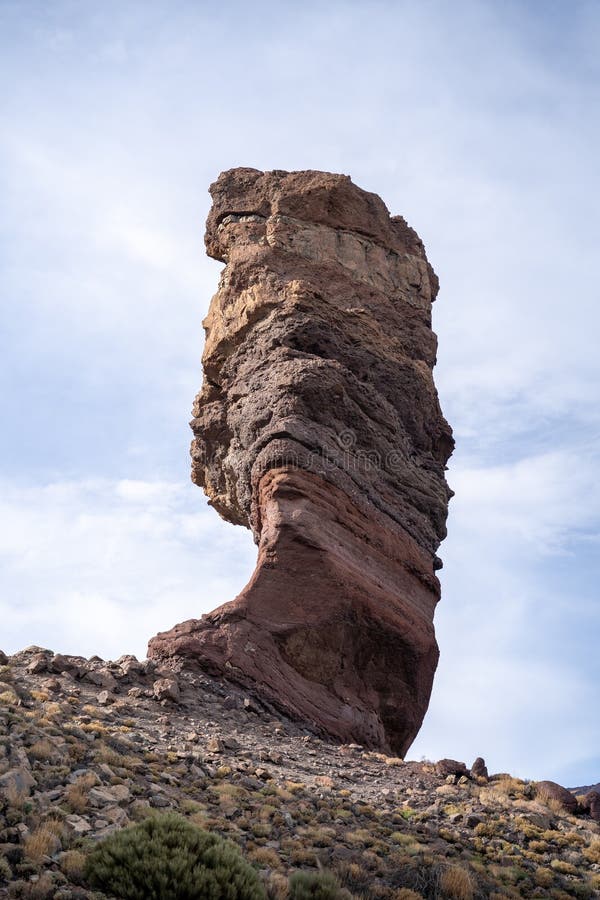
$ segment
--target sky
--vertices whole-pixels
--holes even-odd
[[[0,648],[11,653],[35,643],[58,651],[115,658],[128,651],[144,657],[148,637],[235,597],[252,572],[256,554],[249,531],[222,522],[189,477],[190,407],[201,382],[202,326],[222,266],[204,256],[203,229],[210,200],[207,190],[220,171],[238,165],[287,170],[313,168],[349,174],[359,186],[379,194],[393,214],[402,214],[421,236],[442,284],[433,319],[440,345],[435,380],[457,443],[447,477],[456,494],[451,503],[436,627],[441,653],[430,709],[409,758],[486,758],[490,769],[575,786],[600,781],[600,615],[599,356],[600,308],[596,263],[600,232],[600,4],[581,0],[454,0],[255,2],[0,0]]]

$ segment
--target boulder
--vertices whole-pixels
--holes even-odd
[[[178,702],[180,698],[180,690],[178,682],[175,678],[162,678],[156,680],[153,685],[153,695],[159,700],[169,700],[173,702]]]
[[[435,763],[435,770],[438,775],[442,777],[465,777],[469,775],[469,773],[464,762],[459,761],[447,758],[444,758]]]
[[[84,679],[89,682],[98,686],[107,691],[115,691],[117,688],[117,682],[113,675],[105,668],[98,670],[91,669],[85,672]]]
[[[31,674],[40,674],[38,673],[48,672],[51,661],[46,653],[35,654],[27,666],[27,671]]]
[[[600,793],[596,790],[590,790],[584,797],[582,803],[582,807],[591,817],[595,822],[600,822]]]
[[[143,671],[143,664],[133,655],[123,655],[116,661],[125,676],[129,676],[136,677],[141,675]]]
[[[438,546],[445,535],[449,490],[443,473],[453,447],[452,431],[442,415],[432,375],[437,342],[431,327],[431,307],[439,286],[420,239],[401,216],[391,216],[380,198],[355,186],[348,176],[317,172],[266,172],[241,168],[223,173],[211,188],[213,200],[205,236],[208,254],[226,264],[205,322],[204,383],[193,408],[192,476],[224,519],[251,528],[258,547],[258,562],[249,584],[234,601],[151,639],[148,652],[151,659],[188,658],[212,674],[225,675],[292,716],[336,738],[403,756],[419,729],[429,701],[438,655],[432,617],[440,596]]]
[[[32,788],[36,786],[36,781],[29,769],[23,766],[7,770],[8,771],[0,776],[0,796],[11,802],[15,802],[18,798],[30,795]]]
[[[561,805],[564,810],[570,813],[576,813],[578,809],[578,803],[575,796],[568,790],[557,783],[551,781],[546,780],[535,783],[535,794],[537,799],[547,804],[552,801],[554,801]]]
[[[478,778],[482,778],[489,779],[488,770],[486,766],[485,761],[482,757],[477,757],[471,767],[470,773],[472,777]]]

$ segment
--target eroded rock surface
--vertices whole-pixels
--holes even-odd
[[[439,594],[437,547],[444,536],[449,492],[443,473],[454,442],[441,412],[432,376],[437,340],[431,329],[431,306],[439,286],[419,238],[400,216],[391,217],[380,198],[355,186],[347,176],[316,172],[265,172],[241,168],[223,173],[211,188],[213,205],[207,221],[206,244],[209,255],[226,263],[205,323],[204,384],[194,404],[192,476],[224,519],[251,528],[259,548],[257,567],[248,585],[234,601],[197,620],[188,621],[154,638],[148,647],[151,658],[183,657],[252,687],[289,714],[319,726],[331,736],[403,754],[416,735],[428,705],[438,654],[432,619]]]

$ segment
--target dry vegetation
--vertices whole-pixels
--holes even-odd
[[[241,702],[229,713],[223,705],[223,692],[208,679],[193,684],[188,696],[201,698],[205,706],[180,708],[153,700],[143,681],[137,682],[126,684],[107,706],[98,702],[99,687],[64,677],[50,704],[42,680],[25,673],[26,656],[2,672],[1,682],[11,685],[11,704],[0,703],[0,897],[76,900],[103,896],[85,886],[85,859],[97,839],[127,825],[171,810],[234,841],[261,875],[269,898],[288,900],[292,872],[332,872],[338,898],[364,897],[376,900],[519,898],[600,897],[600,836],[597,824],[585,817],[569,815],[549,797],[537,796],[532,784],[507,776],[492,780],[437,777],[433,765],[406,762],[353,747],[335,748],[260,709],[246,713]],[[8,776],[21,768],[30,774],[33,785]]]

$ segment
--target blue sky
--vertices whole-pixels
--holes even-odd
[[[443,595],[436,621],[441,657],[430,710],[410,756],[486,758],[492,769],[579,785],[600,779],[598,549],[600,539],[598,301],[596,258],[600,233],[598,144],[600,8],[596,2],[342,2],[320,3],[36,2],[0,0],[0,404],[0,647],[9,653],[35,642],[57,650],[115,657],[130,650],[143,657],[148,636],[234,597],[254,568],[254,548],[248,532],[221,522],[189,480],[189,409],[201,381],[202,321],[221,267],[204,256],[202,238],[210,184],[221,170],[237,165],[285,169],[316,168],[349,174],[417,228],[442,283],[433,321],[441,343],[436,377],[445,413],[455,430],[457,447],[448,476],[455,493],[444,546]]]

